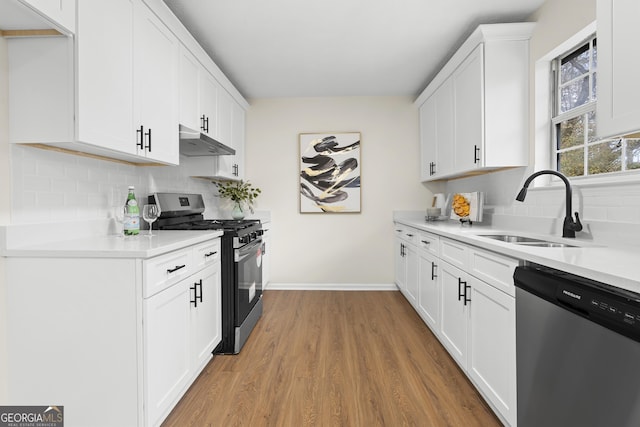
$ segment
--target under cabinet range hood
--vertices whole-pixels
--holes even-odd
[[[180,154],[189,157],[215,156],[226,155],[235,155],[236,151],[232,148],[227,146],[203,133],[189,128],[183,125],[179,125]]]

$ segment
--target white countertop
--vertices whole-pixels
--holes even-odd
[[[154,235],[150,237],[145,235],[146,231],[142,231],[142,235],[125,237],[115,235],[87,237],[77,239],[65,240],[7,248],[2,255],[9,257],[47,257],[54,258],[58,257],[73,258],[148,258],[156,256],[222,236],[223,232],[219,230],[213,231],[174,231],[164,230],[160,231],[154,230]]]
[[[479,224],[463,225],[454,221],[425,221],[423,213],[395,212],[393,220],[399,223],[511,257],[547,266],[638,293],[640,293],[640,254],[637,247],[627,247],[607,245],[576,239],[530,233],[523,231],[504,229]],[[499,241],[481,236],[484,234],[512,234],[575,245],[579,247],[561,248],[532,247]]]

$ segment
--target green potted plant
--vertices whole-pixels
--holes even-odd
[[[229,199],[235,203],[231,214],[233,219],[239,220],[244,218],[245,214],[243,207],[245,204],[253,214],[253,203],[262,191],[258,187],[253,187],[250,182],[241,180],[242,181],[213,181],[217,188],[219,197]]]

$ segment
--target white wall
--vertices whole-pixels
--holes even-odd
[[[565,206],[564,187],[546,188],[537,188],[529,192],[524,203],[516,202],[515,197],[527,176],[534,170],[533,166],[527,169],[522,168],[448,182],[446,192],[467,191],[485,191],[490,209],[500,220],[526,227],[531,227],[532,231],[560,234]],[[530,44],[531,109],[530,125],[531,158],[540,157],[540,148],[536,151],[535,140],[548,140],[550,126],[544,117],[548,111],[547,103],[541,100],[540,94],[546,91],[547,87],[536,87],[536,66],[560,45],[596,19],[596,0],[548,0],[529,20],[538,22]],[[640,237],[640,178],[630,182],[605,183],[586,185],[577,180],[573,184],[574,195],[573,200],[574,211],[580,212],[585,229],[579,236],[588,239],[594,238],[603,242],[612,242],[637,245]],[[533,229],[538,225],[547,229]]]
[[[8,134],[8,80],[7,45],[5,39],[0,36],[0,225],[7,225],[10,221],[10,188],[11,182],[9,157]],[[7,378],[6,327],[6,290],[5,267],[4,258],[0,257],[0,378]],[[0,381],[0,403],[7,401],[6,381]]]
[[[341,97],[337,98],[277,98],[252,100],[247,117],[246,167],[250,181],[263,190],[258,202],[258,208],[270,210],[272,222],[271,278],[274,283],[369,284],[393,284],[393,237],[392,214],[393,210],[424,210],[431,193],[419,182],[419,135],[418,112],[410,97]],[[361,133],[362,211],[358,214],[299,214],[298,134],[313,132],[345,132],[356,131]]]

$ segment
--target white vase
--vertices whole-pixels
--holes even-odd
[[[232,210],[231,215],[234,220],[241,220],[244,218],[245,214],[241,207],[239,202],[236,202]]]

